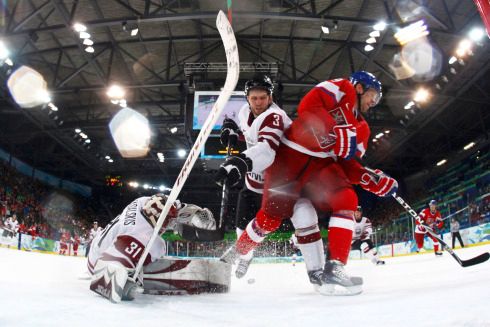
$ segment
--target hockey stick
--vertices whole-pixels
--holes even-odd
[[[220,10],[216,20],[216,25],[222,39],[225,50],[227,62],[227,73],[224,86],[216,102],[210,112],[180,172],[168,197],[165,205],[154,228],[153,233],[140,257],[133,273],[128,279],[135,283],[151,248],[156,239],[160,234],[160,230],[165,222],[170,208],[176,200],[200,152],[211,132],[224,107],[235,88],[238,81],[239,73],[239,63],[238,48],[233,30],[225,14]]]
[[[227,207],[228,201],[228,196],[229,188],[226,183],[223,183],[222,194],[221,207],[219,221],[215,230],[208,230],[195,227],[189,225],[183,224],[178,228],[180,228],[179,232],[180,236],[187,240],[196,241],[209,242],[213,242],[223,240],[225,232],[225,227],[224,220],[226,216],[228,211]],[[227,157],[231,156],[231,147],[230,142],[228,139],[227,150]]]
[[[424,224],[421,224],[428,232],[431,236],[438,240],[441,244],[443,249],[447,251],[462,267],[466,267],[482,263],[486,261],[490,258],[490,253],[486,252],[479,255],[473,258],[467,260],[463,260],[452,250],[450,246],[446,243],[434,232],[432,228]],[[398,203],[416,220],[419,220],[419,218],[415,211],[399,196],[394,192],[393,196]]]

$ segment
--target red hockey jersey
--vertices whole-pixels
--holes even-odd
[[[431,212],[430,208],[424,208],[419,214],[419,219],[426,225],[430,227],[434,226],[438,228],[442,228],[443,226],[443,221],[440,212],[436,209],[435,212]],[[422,226],[420,225],[419,221],[416,221],[416,228],[415,232],[418,233],[426,233],[426,229]]]
[[[357,150],[356,155],[362,157],[367,149],[370,133],[369,126],[357,109],[355,109],[357,100],[356,92],[352,84],[346,79],[336,79],[325,81],[317,85],[305,95],[301,101],[298,108],[298,118],[294,120],[288,131],[286,131],[283,141],[286,145],[300,152],[313,156],[323,158],[335,156],[331,151],[336,140],[332,128],[336,125],[342,125],[351,124],[356,128],[357,136]]]

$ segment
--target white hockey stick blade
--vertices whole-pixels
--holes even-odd
[[[211,132],[225,105],[228,101],[237,84],[239,76],[239,63],[238,48],[233,30],[225,14],[220,10],[216,21],[216,25],[222,39],[225,50],[227,62],[227,74],[224,86],[219,96],[203,126],[174,184],[154,229],[153,233],[146,246],[144,251],[139,260],[133,275],[128,279],[135,282],[140,272],[151,247],[160,233],[159,232],[165,221],[170,208],[177,198],[200,152]]]

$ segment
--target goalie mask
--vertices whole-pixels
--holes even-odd
[[[163,194],[154,194],[151,198],[147,200],[142,209],[142,213],[148,220],[153,227],[155,227],[162,211],[164,209],[168,196]],[[174,203],[171,207],[167,215],[167,218],[165,222],[162,226],[164,228],[168,225],[170,221],[174,219],[178,216],[178,212],[177,203]]]

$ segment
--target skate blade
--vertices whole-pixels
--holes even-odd
[[[324,284],[320,286],[318,286],[317,291],[321,294],[327,296],[349,296],[356,295],[362,293],[362,285],[358,285],[347,287],[336,284]]]

